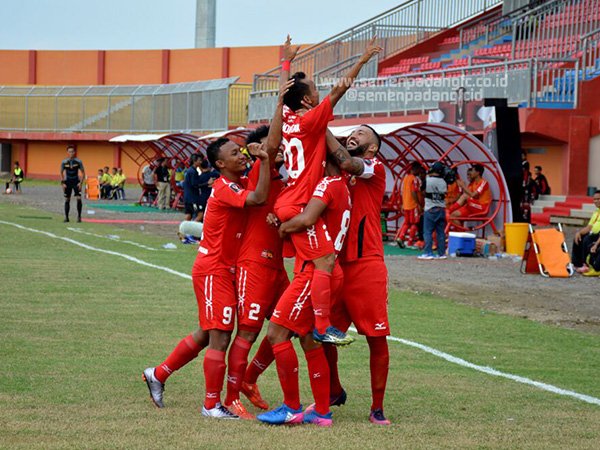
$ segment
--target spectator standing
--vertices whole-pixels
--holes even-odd
[[[536,194],[535,199],[537,200],[539,197],[539,195],[551,195],[551,189],[545,176],[542,172],[542,166],[535,166],[534,171],[535,178],[534,179],[536,186]]]
[[[424,219],[424,235],[425,245],[423,253],[417,258],[426,260],[435,259],[445,259],[445,245],[446,238],[445,234],[446,220],[445,198],[447,191],[447,182],[441,177],[444,172],[444,165],[440,162],[434,163],[425,179],[424,188],[425,196]],[[434,256],[432,251],[434,230],[437,238],[437,255]]]
[[[110,198],[111,190],[112,178],[109,171],[109,167],[105,165],[102,176],[100,180],[100,184],[101,198],[106,199]]]
[[[194,154],[190,157],[191,165],[185,172],[183,184],[184,194],[184,202],[185,220],[187,221],[194,220],[198,222],[202,221],[204,211],[203,207],[200,203],[200,183],[201,185],[200,175],[198,171],[202,162],[198,155]]]
[[[212,190],[212,186],[215,180],[220,177],[220,173],[212,169],[208,161],[209,160],[203,160],[200,165],[200,171],[201,169],[199,185],[200,189],[200,200],[199,204],[204,212],[207,202],[211,194]]]
[[[12,175],[10,181],[6,183],[5,189],[8,190],[10,183],[13,183],[15,193],[22,193],[20,186],[23,180],[25,175],[23,170],[20,166],[18,161],[15,161]]]
[[[537,189],[536,184],[533,180],[530,170],[529,162],[525,161],[523,164],[523,173],[521,197],[520,206],[521,214],[523,222],[530,223],[531,221],[531,206],[535,200],[536,194]]]
[[[158,195],[157,204],[158,208],[162,210],[166,209],[170,207],[170,173],[168,167],[168,161],[166,158],[162,158],[158,160],[159,164],[154,173],[154,180],[156,185],[158,189]]]

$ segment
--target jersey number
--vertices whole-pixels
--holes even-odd
[[[284,160],[286,169],[290,177],[294,180],[298,178],[305,168],[305,161],[303,145],[301,140],[297,138],[292,138],[288,141],[283,138],[284,148]]]
[[[222,324],[227,325],[231,323],[233,318],[233,309],[230,307],[224,307],[223,310],[223,317]]]
[[[341,227],[339,232],[334,243],[334,249],[339,253],[342,249],[343,245],[350,223],[350,217],[351,213],[350,210],[345,210],[342,216]]]
[[[257,315],[260,311],[260,305],[255,303],[250,304],[250,309],[248,314],[248,318],[251,320],[258,321],[259,319],[258,315]]]

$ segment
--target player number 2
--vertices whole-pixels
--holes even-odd
[[[223,319],[222,321],[224,325],[227,325],[231,323],[232,322],[233,314],[233,309],[230,307],[224,307],[223,310]]]
[[[248,319],[258,321],[259,319],[258,315],[257,315],[260,311],[260,305],[255,303],[251,303],[250,308],[248,315]]]
[[[297,179],[305,168],[305,162],[303,145],[301,140],[297,138],[292,138],[288,141],[283,138],[284,148],[284,159],[287,172],[292,179]]]
[[[345,210],[342,216],[341,227],[339,232],[334,243],[334,247],[336,251],[341,252],[342,248],[349,226],[350,222],[350,210]]]

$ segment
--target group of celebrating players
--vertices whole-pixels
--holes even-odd
[[[257,386],[258,378],[274,360],[283,393],[283,404],[277,408],[255,416],[259,421],[273,425],[307,423],[323,426],[332,426],[331,406],[342,406],[347,400],[337,372],[337,346],[349,345],[355,339],[345,334],[351,323],[366,337],[370,351],[372,402],[369,420],[374,424],[389,425],[382,408],[389,366],[389,355],[386,337],[390,333],[387,312],[387,270],[384,263],[380,221],[380,209],[386,185],[383,165],[376,158],[382,141],[373,129],[365,125],[357,127],[342,146],[326,127],[333,118],[333,108],[349,88],[363,66],[382,49],[371,40],[361,58],[321,102],[314,82],[300,72],[290,75],[290,64],[297,52],[288,38],[283,47],[282,79],[278,103],[270,126],[257,128],[248,136],[246,146],[255,161],[246,178],[247,159],[235,142],[222,137],[207,147],[208,161],[222,175],[215,181],[204,217],[204,231],[192,272],[193,286],[198,305],[199,328],[181,341],[162,363],[142,372],[155,406],[163,407],[164,386],[169,376],[195,358],[205,348],[204,360],[205,394],[202,410],[203,416],[228,419],[255,419],[240,401],[241,392],[259,409],[269,409]],[[314,403],[305,409],[300,404],[298,360],[291,338],[298,336],[306,358]],[[267,317],[269,321],[267,333],[250,364],[247,357]],[[290,284],[283,264],[283,256],[295,256],[294,277]],[[279,170],[283,164],[289,177],[284,185]],[[226,398],[221,402],[221,392],[227,375]]]

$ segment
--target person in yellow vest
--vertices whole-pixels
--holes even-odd
[[[12,175],[10,181],[6,183],[5,189],[8,191],[10,183],[13,183],[14,187],[14,193],[22,193],[20,185],[24,178],[24,171],[20,166],[18,161],[15,161]]]
[[[112,179],[112,197],[115,199],[119,199],[125,200],[124,187],[125,182],[127,178],[124,176],[122,168],[116,168],[112,170],[117,172],[113,174]]]
[[[599,255],[600,249],[600,190],[596,190],[593,196],[593,200],[596,210],[588,223],[588,225],[577,232],[574,239],[572,249],[572,262],[577,272],[581,273],[588,276],[595,276],[600,275],[600,259]]]
[[[101,198],[106,199],[110,198],[111,191],[112,187],[112,177],[109,171],[109,167],[105,166],[103,170],[103,174],[100,180]]]

